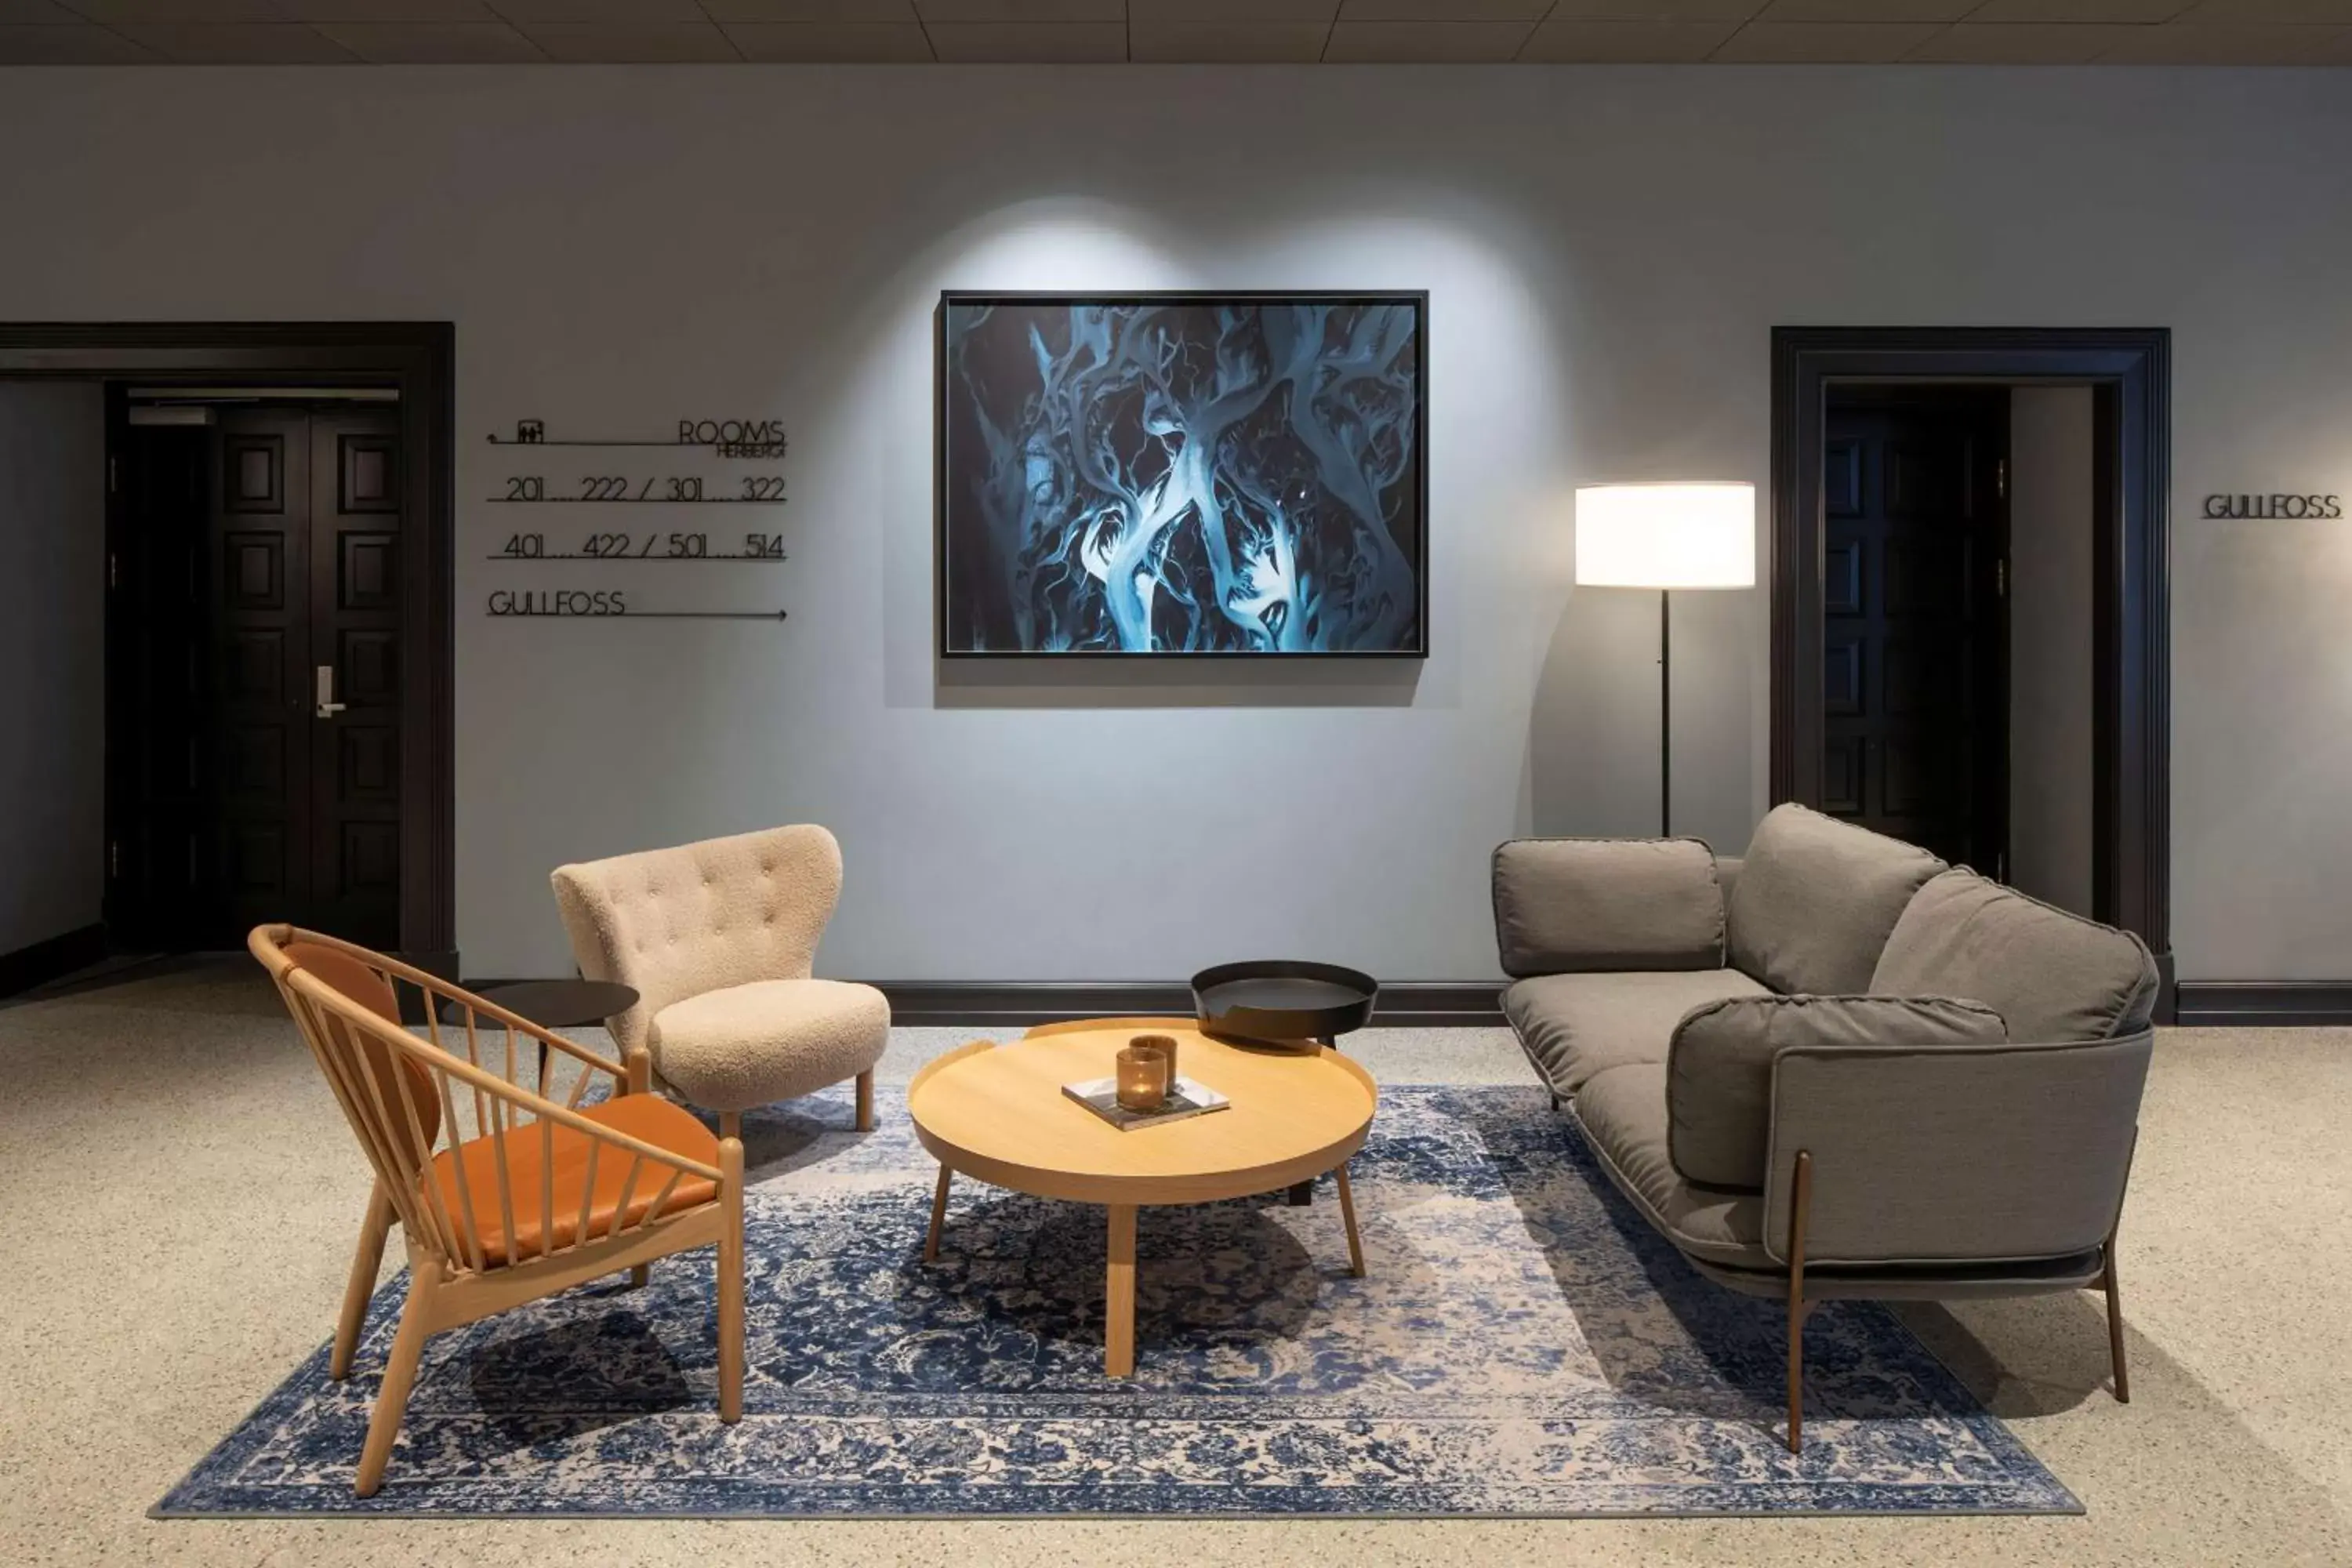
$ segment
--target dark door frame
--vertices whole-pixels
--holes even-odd
[[[1772,338],[1772,443],[1770,799],[1819,804],[1823,737],[1824,574],[1822,453],[1826,388],[1834,382],[1966,382],[2086,385],[2093,391],[2095,513],[2094,625],[2094,914],[2139,934],[2156,954],[2165,981],[2159,1018],[2169,1021],[2173,989],[2169,942],[2168,660],[2169,329],[2162,329],[1776,327]]]
[[[457,973],[454,888],[454,327],[446,321],[300,323],[0,323],[0,376],[121,380],[154,384],[236,383],[278,386],[384,386],[398,389],[403,440],[401,581],[402,684],[399,932],[402,956],[436,973]]]

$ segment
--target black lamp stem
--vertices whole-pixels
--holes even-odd
[[[1671,837],[1671,767],[1670,591],[1661,589],[1660,640],[1661,693],[1661,837]]]

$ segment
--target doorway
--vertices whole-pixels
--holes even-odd
[[[453,333],[447,323],[0,323],[0,381],[103,385],[105,471],[103,612],[105,647],[105,845],[89,875],[104,880],[102,936],[118,951],[163,952],[239,947],[251,924],[286,919],[392,952],[428,970],[454,975]]]
[[[115,385],[110,457],[106,925],[116,942],[157,952],[235,948],[254,925],[278,919],[382,949],[398,947],[400,858],[400,423],[396,391],[308,389],[299,394]]]
[[[1988,636],[1996,613],[2006,623],[2008,542],[2006,505],[1984,521],[1945,519],[1972,543],[1973,562],[1944,552],[1930,586],[1867,561],[1872,542],[1929,562],[1937,552],[1913,552],[1888,506],[1885,447],[1909,441],[1905,401],[1962,406],[1971,397],[2006,400],[2014,389],[2082,388],[2089,395],[2088,561],[2089,683],[2089,914],[2138,933],[2155,953],[2164,983],[2158,1018],[2169,1022],[2174,997],[2168,933],[2168,783],[2167,566],[2169,334],[2165,329],[1779,328],[1773,336],[1770,795],[1900,830],[1984,871],[2010,870],[2007,792],[1975,742],[1958,759],[1894,709],[1929,694],[1924,711],[1958,716],[1971,735],[1999,737],[2004,760],[2009,721],[1987,718],[2009,684],[1990,674],[2010,638]],[[1905,653],[1899,605],[1919,600],[1943,632],[1936,657]],[[1947,759],[1941,792],[1900,758],[1889,768],[1888,746]],[[1929,441],[1979,477],[1943,484],[1953,494],[1983,483],[1981,459],[1958,457],[1948,433]],[[1874,491],[1868,456],[1875,440],[1882,464]],[[1953,685],[1972,680],[1977,691],[1955,701]]]

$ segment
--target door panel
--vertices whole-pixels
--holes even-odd
[[[309,631],[304,593],[310,560],[309,418],[299,410],[238,408],[221,412],[215,429],[218,450],[210,529],[216,564],[209,602],[213,650],[205,785],[211,809],[205,850],[209,886],[200,890],[201,946],[234,946],[252,926],[309,907],[311,867],[303,845],[310,756],[307,715],[301,702]]]
[[[2006,868],[2006,605],[1999,587],[2008,536],[2001,479],[2008,445],[2005,389],[1934,388],[1906,392],[1857,388],[1832,393],[1827,410],[1824,449],[1824,688],[1823,809],[1998,876]]]
[[[322,569],[312,572],[310,585],[311,664],[331,668],[337,712],[313,718],[310,732],[313,921],[320,928],[377,947],[396,945],[400,812],[398,754],[401,669],[398,610],[399,505],[396,416],[385,410],[312,414],[310,423],[311,543]]]

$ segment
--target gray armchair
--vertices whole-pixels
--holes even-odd
[[[1496,851],[1494,889],[1510,1019],[1525,1048],[1616,1186],[1699,1272],[1729,1289],[1788,1300],[1788,1445],[1801,1443],[1803,1321],[1826,1299],[1963,1299],[2096,1288],[2105,1293],[2116,1397],[2129,1398],[2114,1250],[2151,1047],[2156,968],[2137,938],[2051,908],[1908,846],[1791,805],[1762,824],[1736,878],[1698,841],[1524,840]]]

